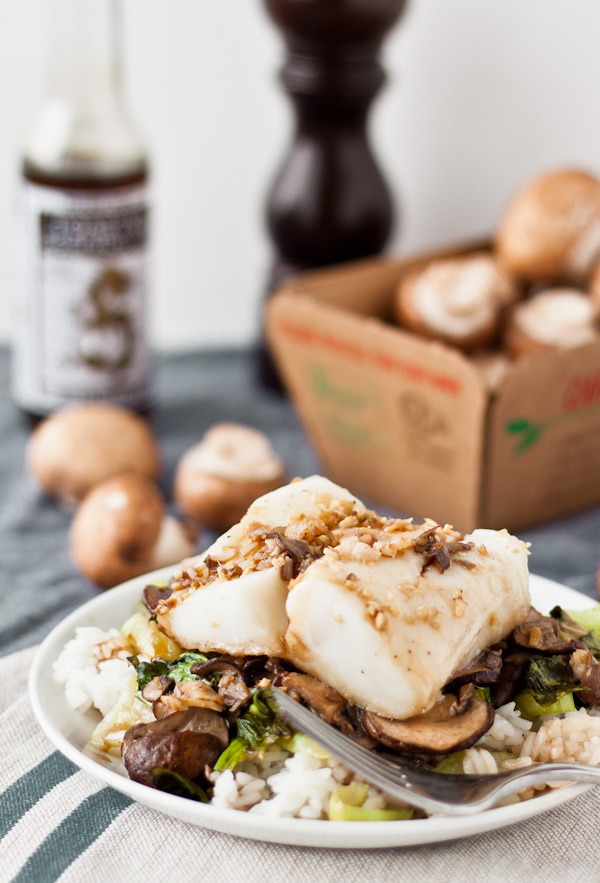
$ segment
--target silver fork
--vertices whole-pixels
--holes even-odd
[[[421,769],[402,762],[401,758],[393,762],[361,746],[328,724],[277,688],[273,687],[273,694],[283,716],[298,730],[313,738],[334,755],[348,768],[392,798],[421,809],[429,813],[440,813],[448,815],[467,815],[490,808],[502,798],[533,785],[554,782],[579,782],[600,785],[600,768],[581,764],[564,762],[538,764],[492,775],[463,775],[443,774]]]

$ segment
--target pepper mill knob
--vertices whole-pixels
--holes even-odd
[[[266,9],[283,34],[286,45],[286,59],[280,78],[295,107],[296,123],[295,139],[272,186],[267,205],[268,227],[277,252],[268,290],[276,289],[287,277],[306,269],[372,255],[382,251],[390,232],[393,214],[391,195],[370,149],[367,137],[367,116],[371,102],[386,78],[377,56],[384,37],[402,13],[407,0],[264,0]]]

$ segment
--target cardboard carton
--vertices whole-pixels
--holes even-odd
[[[514,362],[497,392],[491,394],[474,363],[458,350],[417,336],[391,324],[391,305],[396,285],[404,273],[435,258],[481,250],[481,245],[426,254],[410,260],[373,259],[299,276],[272,298],[267,311],[267,335],[282,376],[329,477],[358,494],[388,504],[402,513],[449,522],[465,532],[479,526],[515,530],[600,501],[600,342],[567,351],[546,353]]]

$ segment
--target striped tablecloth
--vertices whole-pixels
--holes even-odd
[[[25,649],[0,662],[0,883],[97,883],[239,883],[299,883],[329,881],[352,883],[459,881],[463,883],[539,883],[589,883],[600,879],[600,788],[555,810],[523,824],[458,842],[404,849],[367,851],[308,849],[241,840],[180,822],[138,805],[94,780],[60,755],[42,734],[34,718],[26,690],[27,673],[35,650]]]

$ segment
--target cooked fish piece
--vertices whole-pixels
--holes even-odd
[[[320,476],[313,476],[280,488],[257,499],[240,522],[220,537],[202,556],[185,561],[175,584],[174,594],[157,608],[157,618],[161,628],[176,639],[183,647],[215,651],[236,655],[282,655],[288,622],[285,606],[290,575],[285,566],[295,548],[298,556],[303,548],[302,544],[296,547],[289,541],[287,550],[281,546],[286,541],[269,534],[277,528],[282,531],[293,522],[299,526],[304,519],[318,519],[328,512],[340,510],[338,521],[349,511],[364,513],[366,507],[345,489]]]
[[[299,667],[335,688],[350,702],[390,718],[405,719],[431,707],[445,683],[480,652],[505,636],[525,618],[530,607],[526,544],[504,531],[478,530],[460,540],[446,528],[424,526],[403,537],[410,545],[394,557],[383,555],[369,562],[350,545],[327,550],[324,556],[298,577],[288,596],[287,611],[290,624],[285,637],[288,658]]]

